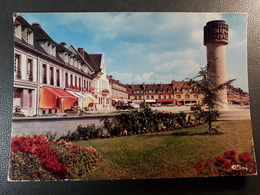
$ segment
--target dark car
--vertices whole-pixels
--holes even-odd
[[[116,106],[116,109],[119,110],[134,109],[134,107],[129,104],[122,104],[124,105],[120,105]]]

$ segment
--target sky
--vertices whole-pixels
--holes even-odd
[[[227,80],[232,79],[236,79],[232,86],[239,87],[248,93],[247,56],[247,44],[246,35],[247,18],[245,14],[233,13],[200,13],[146,12],[130,12],[116,13],[112,12],[102,13],[89,12],[87,13],[18,13],[22,16],[30,23],[36,22],[40,24],[47,34],[56,42],[66,42],[68,46],[72,45],[76,48],[81,47],[90,54],[94,54],[103,53],[106,58],[106,63],[109,75],[125,84],[136,83],[169,83],[173,80],[179,81],[195,77],[200,69],[207,63],[206,48],[203,44],[203,28],[209,20],[224,20],[229,26],[229,43],[226,47],[226,62],[227,70],[226,74]]]

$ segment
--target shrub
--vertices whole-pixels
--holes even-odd
[[[10,163],[9,174],[9,178],[12,180],[51,180],[55,179],[55,176],[51,175],[47,170],[43,168],[43,166],[40,161],[36,155],[27,153],[25,152],[18,151],[14,153],[12,153]]]
[[[72,146],[72,144],[65,141],[61,141],[59,142],[53,142],[52,145],[53,148],[61,158],[61,163],[65,164],[69,169],[66,176],[67,179],[83,179],[88,173],[88,172],[96,167],[100,164],[101,160],[97,152],[94,148],[90,147],[91,148],[86,148],[78,146]]]
[[[44,169],[48,170],[49,173],[60,179],[64,179],[68,170],[66,166],[59,162],[59,160],[60,160],[55,151],[53,151],[51,146],[48,143],[48,141],[45,135],[41,134],[37,135],[38,134],[33,134],[35,135],[29,136],[30,135],[18,137],[14,137],[11,142],[11,152],[14,153],[18,151],[20,151],[26,153],[35,155],[40,161]]]
[[[124,128],[122,124],[113,123],[112,121],[106,118],[104,122],[104,127],[107,131],[109,135],[113,137],[113,136],[117,136],[123,134],[123,132]]]
[[[98,166],[101,161],[95,149],[91,148],[78,147],[64,141],[56,142],[52,142],[48,141],[46,136],[42,134],[37,135],[35,134],[31,136],[27,135],[27,136],[16,137],[12,138],[11,145],[11,156],[9,172],[9,178],[12,180],[49,180],[58,179],[56,180],[65,179],[81,179],[88,172],[92,169]]]
[[[256,166],[253,160],[250,156],[250,153],[245,152],[241,154],[240,154],[237,159],[237,155],[236,151],[233,150],[229,151],[225,151],[223,157],[214,157],[214,163],[207,162],[204,164],[199,163],[196,168],[196,170],[198,174],[198,176],[232,176],[245,175],[249,175],[256,174]]]
[[[68,131],[67,135],[63,136],[61,136],[58,140],[74,141],[79,140],[86,140],[94,138],[98,138],[99,136],[102,132],[102,128],[99,126],[95,126],[95,124],[91,124],[86,126],[80,125],[78,126],[76,131],[72,132],[70,131]]]

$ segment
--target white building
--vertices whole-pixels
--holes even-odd
[[[87,54],[81,47],[77,50],[71,45],[68,49],[64,42],[59,44],[50,38],[48,34],[44,31],[38,23],[30,24],[21,16],[17,16],[14,21],[14,40],[15,44],[14,51],[14,113],[17,106],[24,114],[29,116],[37,114],[37,115],[55,113],[62,113],[73,105],[79,105],[83,110],[85,106],[90,106],[97,109],[110,106],[110,87],[109,82],[106,76],[107,72],[105,58],[103,54]]]

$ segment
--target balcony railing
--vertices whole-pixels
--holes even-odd
[[[43,83],[46,84],[47,84],[47,80],[46,76],[43,76]]]
[[[53,85],[54,85],[54,78],[52,76],[50,79],[50,84]]]
[[[106,95],[109,94],[109,90],[105,89],[103,89],[102,92],[102,94]]]
[[[28,79],[29,81],[33,81],[33,74],[34,73],[30,72],[28,74]]]
[[[21,73],[21,69],[17,69],[16,74],[16,79],[21,79],[22,77]]]
[[[57,82],[57,86],[60,86],[60,80],[58,78]]]

